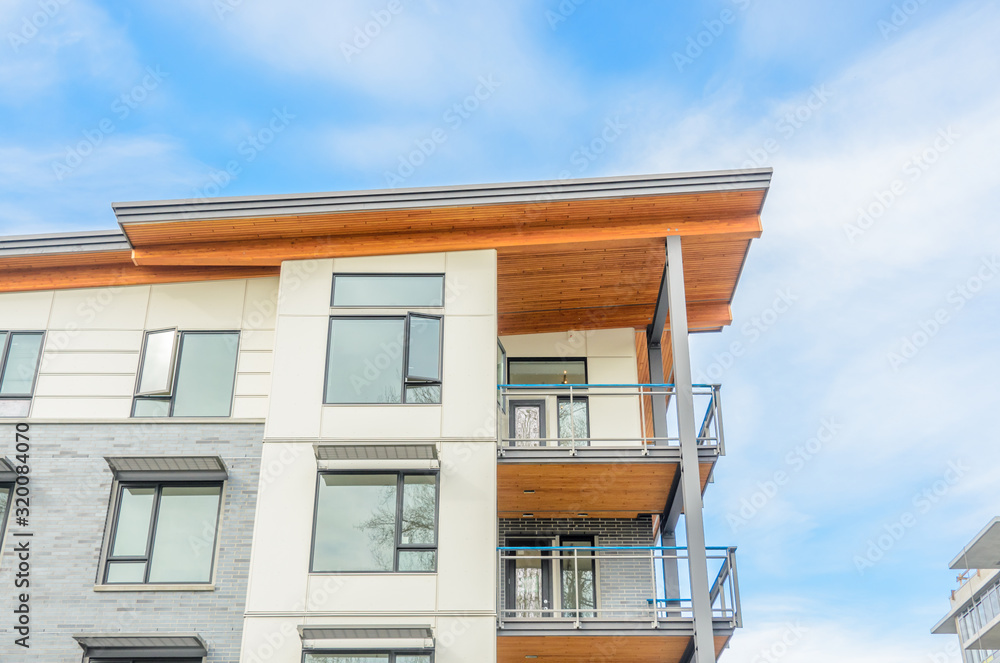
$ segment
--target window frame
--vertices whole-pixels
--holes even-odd
[[[303,663],[307,663],[306,657],[310,654],[322,656],[328,655],[335,656],[358,656],[389,655],[387,663],[396,663],[397,656],[409,656],[418,655],[429,656],[429,662],[434,663],[435,657],[434,650],[405,648],[403,649],[386,649],[360,650],[356,649],[344,650],[332,650],[328,649],[314,650],[303,650],[301,661]]]
[[[33,373],[31,384],[28,392],[20,394],[0,394],[0,401],[13,400],[29,402],[29,415],[30,413],[30,406],[37,383],[40,366],[45,349],[46,330],[21,330],[7,329],[0,331],[6,334],[4,341],[0,349],[0,382],[3,379],[9,357],[10,346],[14,335],[40,335],[41,339]],[[19,418],[19,415],[2,417],[5,418]]]
[[[558,362],[566,363],[573,362],[582,362],[584,371],[584,384],[589,384],[589,376],[588,357],[507,357],[507,365],[506,378],[509,384],[518,384],[509,382],[511,373],[510,367],[512,363],[518,362],[527,363]],[[557,382],[551,386],[558,386]]]
[[[384,470],[374,469],[352,470],[321,470],[317,472],[316,489],[314,498],[311,541],[308,573],[330,575],[350,574],[354,575],[411,573],[424,575],[438,573],[439,548],[441,472],[437,469],[425,469],[405,470],[388,468]],[[314,569],[317,534],[319,498],[323,475],[396,475],[396,505],[393,562],[393,570],[353,570],[319,571]],[[435,476],[434,544],[401,544],[403,499],[405,477],[414,475],[427,476]],[[430,571],[399,571],[399,556],[400,550],[434,551],[434,569]]]
[[[567,395],[565,396],[557,396],[556,401],[556,410],[555,414],[557,438],[560,442],[566,440],[577,440],[584,439],[589,446],[591,435],[589,397],[585,395],[579,396],[574,395],[572,399]],[[560,407],[564,404],[568,405],[582,402],[585,406],[585,414],[584,421],[586,430],[584,438],[578,438],[574,436],[562,434],[561,425],[562,419],[560,415]]]
[[[196,329],[182,330],[175,328],[144,330],[142,347],[137,370],[130,418],[145,419],[170,418],[174,417],[174,407],[177,395],[177,379],[182,359],[185,334],[235,334],[237,338],[236,352],[232,378],[233,388],[228,411],[225,415],[186,415],[181,418],[213,419],[232,417],[236,394],[235,385],[238,372],[242,338],[241,330],[202,330]],[[175,335],[170,363],[169,393],[139,393],[149,334],[163,332],[173,330]],[[136,416],[136,406],[140,401],[168,402],[168,409],[166,416]]]
[[[392,309],[415,309],[444,308],[446,291],[446,274],[441,272],[406,272],[402,273],[394,272],[336,272],[332,274],[331,284],[330,307],[343,310]],[[441,305],[415,305],[411,304],[401,305],[382,305],[376,304],[354,305],[338,305],[334,304],[336,291],[336,280],[338,276],[345,277],[373,278],[386,277],[418,277],[422,278],[433,277],[441,277]]]
[[[3,513],[0,516],[0,556],[2,556],[6,533],[6,527],[9,516],[15,497],[15,482],[0,482],[0,489],[8,489],[8,500]]]
[[[106,532],[105,550],[99,570],[99,585],[114,587],[136,587],[168,585],[214,585],[218,548],[220,540],[225,494],[225,481],[114,481],[112,497],[114,501],[109,510],[110,519]],[[205,581],[195,580],[171,582],[149,582],[151,560],[159,522],[161,493],[164,486],[175,487],[219,487],[219,502],[216,518],[215,536],[212,545],[212,556],[209,579]],[[123,493],[126,488],[154,488],[154,496],[146,542],[145,556],[114,556],[112,552],[118,529]],[[113,562],[141,562],[146,563],[142,582],[108,582],[108,573]]]
[[[436,386],[443,390],[444,323],[445,315],[410,311],[396,315],[339,315],[333,314],[329,316],[323,388],[323,406],[383,406],[406,405],[425,405],[440,406],[442,402],[433,403],[407,402],[407,387],[431,387]],[[400,401],[385,403],[361,402],[327,402],[331,371],[333,331],[334,320],[400,320],[403,324],[403,334],[402,351],[400,355],[401,368]],[[435,381],[409,377],[410,333],[411,321],[413,317],[428,319],[439,320],[438,367],[439,378]]]

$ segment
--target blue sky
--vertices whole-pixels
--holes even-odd
[[[1000,6],[990,2],[846,0],[820,3],[729,0],[684,3],[565,0],[465,3],[430,0],[354,2],[227,0],[98,3],[86,0],[7,0],[0,9],[0,233],[8,235],[115,227],[111,201],[267,194],[772,166],[776,171],[764,214],[765,235],[753,246],[734,306],[734,327],[694,339],[696,377],[724,383],[728,448],[706,497],[709,543],[738,545],[746,625],[722,660],[756,662],[785,637],[795,640],[779,660],[793,662],[956,660],[952,638],[930,636],[927,630],[945,613],[954,578],[947,561],[997,512],[998,437],[991,417],[998,401],[996,328],[1000,288],[995,152],[1000,140]],[[879,557],[868,543],[905,523]]]

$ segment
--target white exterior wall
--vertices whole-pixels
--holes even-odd
[[[32,419],[129,419],[144,330],[173,327],[183,330],[241,330],[240,346],[232,416],[236,418],[261,418],[266,417],[277,300],[278,278],[255,278],[187,283],[79,289],[0,294],[0,329],[47,331],[31,408]]]
[[[496,541],[497,535],[495,418],[496,328],[496,252],[484,251],[288,262],[282,266],[275,346],[274,372],[266,428],[249,583],[242,662],[300,663],[303,649],[296,628],[301,625],[429,625],[435,630],[435,663],[495,662],[496,630]],[[318,467],[313,444],[340,441],[361,442],[382,440],[431,442],[437,446],[440,488],[437,573],[309,574],[309,565]],[[323,392],[329,325],[333,273],[442,273],[446,274],[441,405],[323,405]],[[356,461],[349,464],[323,461],[323,469],[408,469],[391,461]],[[394,642],[353,642],[354,646],[392,648]]]
[[[636,384],[639,380],[633,328],[620,329],[561,332],[500,337],[509,359],[528,358],[586,358],[588,384]],[[622,395],[593,395],[589,396],[590,432],[591,438],[608,440],[603,444],[634,443],[641,435],[642,420],[638,395],[631,395],[635,390],[623,389],[619,391],[609,389],[601,392],[605,394],[618,393]],[[546,419],[547,437],[557,438],[556,401],[555,396],[546,398]],[[593,446],[600,446],[603,442],[595,442]],[[647,436],[652,436],[652,431],[647,431]]]

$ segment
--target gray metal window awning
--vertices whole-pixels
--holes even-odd
[[[92,658],[108,657],[117,658],[143,659],[182,658],[195,658],[207,656],[207,645],[198,634],[173,635],[159,634],[106,634],[104,635],[77,635],[73,636],[84,650],[86,655]]]
[[[0,457],[0,483],[11,483],[16,481],[17,475],[11,462],[7,458]]]
[[[117,481],[219,481],[228,479],[227,467],[219,456],[166,456],[136,457],[104,457]]]
[[[437,449],[434,444],[319,444],[315,446],[316,460],[438,460]]]
[[[433,629],[428,625],[358,625],[344,626],[300,625],[298,629],[304,650],[319,651],[332,651],[405,650],[410,651],[415,650],[431,652],[434,648]]]

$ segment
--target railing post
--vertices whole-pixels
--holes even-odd
[[[580,615],[580,582],[578,560],[578,549],[573,547],[575,590],[575,628],[581,628]],[[557,572],[562,570],[557,568]]]
[[[666,237],[666,283],[668,291],[668,308],[678,422],[678,433],[681,445],[681,490],[683,497],[691,588],[691,593],[695,638],[694,663],[715,663],[716,658],[704,528],[697,432],[695,421],[692,377],[689,345],[686,298],[680,235]]]

